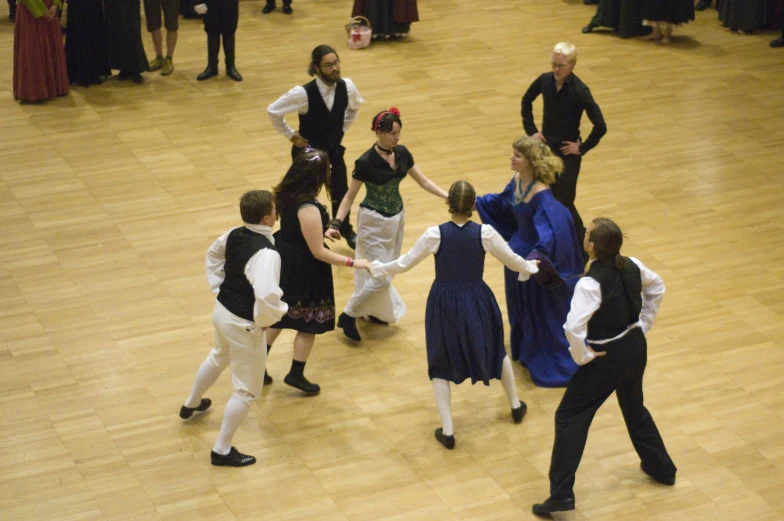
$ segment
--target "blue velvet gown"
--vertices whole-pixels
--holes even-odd
[[[513,177],[502,193],[477,197],[476,207],[483,223],[493,226],[507,241],[514,252],[525,258],[534,250],[546,256],[564,280],[564,284],[552,289],[545,288],[532,278],[525,282],[518,282],[516,273],[505,268],[505,283],[511,342],[512,359],[518,360],[527,367],[535,384],[542,387],[564,387],[578,367],[571,357],[563,328],[569,310],[574,288],[583,270],[580,245],[572,218],[568,210],[555,199],[550,190],[540,191],[527,203],[514,204],[515,181]]]

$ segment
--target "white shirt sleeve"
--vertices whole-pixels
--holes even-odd
[[[580,279],[576,285],[571,302],[571,307],[564,328],[571,356],[578,365],[584,365],[594,359],[594,355],[586,350],[587,325],[591,317],[599,308],[601,304],[601,288],[599,282],[592,278],[585,276]]]
[[[642,262],[635,258],[629,257],[640,269],[642,290],[642,308],[640,314],[640,322],[643,333],[646,334],[651,328],[655,319],[665,291],[665,286],[660,276],[645,266]]]
[[[267,111],[268,116],[275,130],[289,140],[291,139],[295,132],[288,124],[285,119],[285,114],[296,112],[300,114],[307,114],[308,110],[308,96],[303,86],[295,86],[274,102],[268,106]]]
[[[245,267],[245,275],[253,287],[255,296],[254,313],[254,322],[261,327],[267,327],[279,321],[288,310],[288,305],[280,300],[283,294],[279,286],[281,262],[280,254],[273,249],[264,248],[257,252],[247,263]]]
[[[343,130],[345,134],[357,117],[361,104],[363,100],[355,84],[349,79],[345,79],[348,97],[348,104],[344,116]]]
[[[427,229],[417,241],[408,253],[391,262],[385,263],[375,260],[369,268],[371,273],[374,277],[393,276],[400,273],[403,273],[411,269],[428,256],[437,252],[440,246],[440,230],[438,226],[434,226]]]
[[[208,250],[206,256],[206,273],[209,286],[212,293],[217,295],[221,285],[225,278],[225,273],[224,269],[225,263],[225,254],[227,239],[230,231],[224,234],[213,243]]]
[[[526,260],[513,252],[508,244],[492,226],[488,225],[482,225],[481,230],[482,243],[484,250],[490,253],[503,263],[509,269],[519,273],[518,280],[522,282],[528,280],[530,275],[538,272],[538,267],[535,262]]]

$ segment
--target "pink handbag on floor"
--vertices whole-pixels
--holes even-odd
[[[360,49],[370,45],[372,36],[372,28],[368,19],[361,16],[356,16],[345,26],[348,37],[348,45],[349,49]]]

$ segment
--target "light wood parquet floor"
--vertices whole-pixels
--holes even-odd
[[[340,50],[344,76],[354,79],[366,102],[345,140],[349,162],[373,143],[369,118],[393,104],[403,111],[403,138],[424,173],[445,188],[455,179],[468,179],[482,193],[500,190],[508,180],[510,144],[522,132],[519,99],[532,80],[549,67],[549,51],[558,40],[570,40],[580,48],[576,73],[590,86],[605,115],[610,131],[583,163],[577,202],[585,220],[601,215],[617,219],[627,235],[626,254],[637,256],[662,275],[668,288],[650,343],[645,398],[679,470],[675,488],[657,486],[641,473],[614,397],[597,414],[576,483],[577,510],[559,519],[601,521],[771,521],[784,519],[784,174],[780,159],[784,141],[784,52],[767,48],[773,32],[740,37],[720,30],[713,10],[698,14],[697,21],[679,29],[671,46],[579,32],[593,12],[576,0],[445,0],[420,3],[420,19],[408,41],[376,43],[361,52],[346,49],[344,28],[352,3],[345,0],[297,0],[294,16],[259,14],[264,2],[242,0],[237,64],[246,81],[194,81],[206,62],[206,39],[199,22],[182,21],[173,77],[148,74],[142,87],[110,81],[44,104],[20,106],[11,96],[12,25],[0,22],[0,296],[0,513],[2,521],[237,520],[301,521],[533,520],[529,505],[546,497],[554,412],[563,390],[534,388],[525,369],[516,364],[519,395],[530,407],[523,425],[512,425],[500,385],[452,388],[457,449],[448,453],[432,439],[439,422],[425,368],[423,314],[433,268],[429,261],[394,282],[410,309],[401,323],[387,327],[360,324],[366,340],[356,348],[335,332],[319,338],[306,373],[324,388],[320,397],[304,398],[281,382],[290,364],[292,333],[282,334],[267,365],[276,380],[255,404],[234,442],[260,461],[247,469],[215,468],[207,460],[232,390],[226,373],[208,395],[216,402],[210,412],[184,424],[176,415],[212,342],[211,296],[204,277],[204,254],[211,241],[238,221],[237,199],[245,190],[273,186],[289,165],[288,146],[267,121],[265,106],[293,85],[304,83],[307,59],[313,46],[326,42]],[[407,209],[406,248],[426,227],[447,219],[444,206],[407,181],[402,187]],[[352,291],[351,272],[336,267],[336,297],[340,308]],[[485,276],[504,308],[501,266],[489,259]]]

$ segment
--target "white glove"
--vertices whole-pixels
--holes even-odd
[[[194,11],[198,14],[203,15],[207,13],[208,9],[206,4],[205,3],[201,3],[194,6],[193,7]]]

